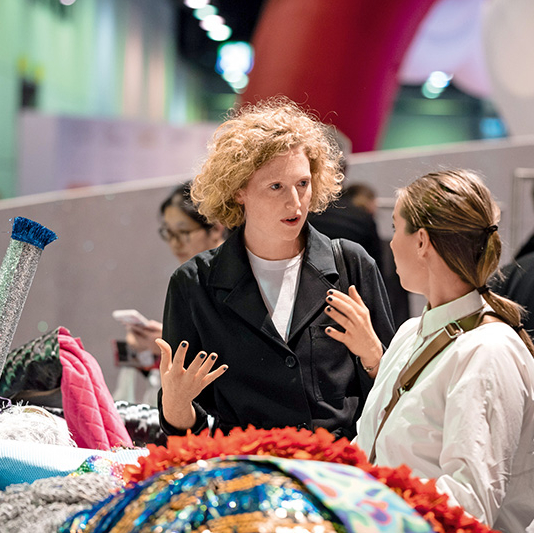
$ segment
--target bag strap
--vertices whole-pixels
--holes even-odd
[[[411,389],[424,369],[440,352],[464,333],[475,328],[481,324],[487,312],[480,310],[462,319],[447,324],[437,336],[428,344],[415,361],[401,372],[394,385],[392,397],[385,410],[385,414],[377,431],[369,457],[369,462],[374,463],[376,459],[376,444],[378,436],[391,412],[403,393]]]
[[[333,251],[336,268],[339,274],[340,288],[341,292],[347,293],[350,284],[349,282],[348,275],[345,263],[340,239],[335,238],[331,242],[332,249]]]

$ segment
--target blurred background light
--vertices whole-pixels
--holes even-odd
[[[222,24],[211,29],[207,32],[207,36],[211,39],[215,41],[224,41],[230,38],[232,34],[232,30],[228,25]]]
[[[224,24],[226,19],[218,15],[209,15],[202,20],[201,20],[199,24],[201,28],[208,32]]]
[[[214,6],[210,4],[209,4],[205,6],[204,7],[198,8],[193,11],[193,15],[196,19],[200,20],[204,20],[207,17],[211,15],[217,15],[218,13],[218,9]]]
[[[209,4],[209,0],[184,0],[184,4],[188,7],[192,9],[198,9],[204,7]]]
[[[223,74],[224,72],[237,71],[247,74],[250,72],[253,66],[253,48],[249,43],[240,41],[238,42],[231,42],[225,43],[219,46],[216,65],[216,70],[219,74]]]

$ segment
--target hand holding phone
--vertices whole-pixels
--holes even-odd
[[[134,309],[124,309],[122,310],[116,310],[112,312],[113,318],[121,323],[126,326],[141,326],[145,327],[149,325],[149,320],[141,314],[141,313]]]

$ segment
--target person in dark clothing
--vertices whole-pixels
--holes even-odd
[[[399,278],[396,272],[389,242],[379,237],[375,220],[376,208],[376,195],[374,191],[369,185],[362,183],[353,183],[344,189],[341,198],[328,207],[323,213],[309,215],[309,221],[315,228],[332,239],[343,238],[351,240],[362,245],[376,262],[383,277],[393,313],[395,326],[400,326],[411,316],[408,292],[402,288]]]
[[[505,265],[501,270],[501,274],[494,277],[491,283],[491,289],[498,294],[506,297],[514,301],[523,306],[525,313],[523,319],[524,327],[530,337],[534,339],[534,252],[530,252]]]
[[[516,252],[513,259],[517,260],[522,257],[533,252],[534,252],[534,232],[528,238],[521,246]],[[534,206],[534,183],[531,190],[531,199]]]
[[[371,189],[363,184],[353,184],[343,191],[342,196],[322,213],[310,215],[309,221],[317,230],[331,238],[344,238],[360,244],[375,260],[381,272],[383,265],[381,243],[373,213],[367,206],[360,202],[362,187],[366,187],[370,192],[367,196],[371,205],[374,201],[374,194]]]
[[[374,378],[380,357],[393,335],[393,322],[385,287],[375,262],[360,245],[342,239],[339,254],[329,239],[306,223],[308,213],[322,210],[338,194],[343,177],[339,164],[341,155],[325,125],[287,99],[275,99],[242,108],[217,128],[208,158],[192,184],[191,196],[206,219],[237,229],[219,248],[201,253],[184,264],[171,276],[164,311],[161,368],[162,387],[158,401],[161,427],[168,434],[198,433],[206,428],[230,431],[234,426],[324,428],[338,436],[354,437],[356,423]],[[328,289],[338,288],[345,292],[349,289],[353,294],[357,290],[371,312],[360,320],[378,331],[378,342],[350,351],[326,332],[336,323],[325,312],[324,300]],[[213,371],[216,362],[222,364]]]

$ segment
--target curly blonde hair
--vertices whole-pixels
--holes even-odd
[[[309,160],[312,179],[312,197],[309,212],[322,212],[339,194],[343,177],[341,166],[342,154],[334,138],[333,131],[310,113],[305,111],[287,98],[273,98],[254,104],[249,104],[230,112],[227,120],[218,127],[209,146],[208,156],[199,173],[194,179],[191,189],[191,196],[199,211],[211,223],[218,221],[228,228],[239,226],[244,222],[244,207],[236,201],[236,193],[245,187],[254,172],[277,156],[285,154],[293,148],[301,145]]]

